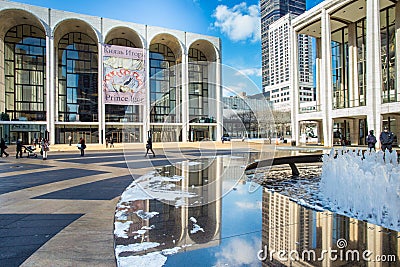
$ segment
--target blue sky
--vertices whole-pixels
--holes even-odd
[[[240,70],[250,78],[261,93],[261,54],[259,0],[251,0],[247,1],[239,0],[175,0],[119,1],[91,0],[70,0],[66,1],[50,0],[13,0],[18,2],[91,15],[156,26],[220,37],[222,44],[222,63],[232,68]],[[323,0],[307,0],[307,10]]]

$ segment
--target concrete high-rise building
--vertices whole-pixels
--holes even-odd
[[[269,85],[265,86],[264,90],[269,97],[273,105],[274,110],[286,111],[290,111],[291,107],[291,99],[290,95],[291,89],[291,68],[299,69],[300,102],[314,101],[313,79],[312,62],[312,43],[311,38],[306,35],[300,35],[298,39],[298,63],[295,67],[291,55],[291,45],[292,39],[290,33],[291,22],[296,16],[291,14],[287,14],[270,25],[267,34],[269,35],[268,39],[269,77],[268,75]]]
[[[270,85],[270,71],[269,48],[269,36],[268,31],[271,24],[287,14],[299,15],[306,11],[306,0],[260,0],[261,21],[262,61],[262,84],[263,88]]]

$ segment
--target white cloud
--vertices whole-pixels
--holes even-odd
[[[253,203],[255,202],[236,202],[235,204],[240,208],[249,210],[250,209],[260,209],[262,207],[261,202],[257,201],[259,202]]]
[[[245,69],[239,70],[237,74],[235,75],[244,75],[242,74],[249,76],[253,76],[262,77],[262,68],[247,68],[249,69]]]
[[[261,36],[260,31],[260,16],[259,7],[256,5],[252,5],[248,7],[246,3],[242,2],[241,4],[235,5],[232,9],[225,5],[218,5],[213,15],[216,19],[213,26],[220,29],[222,33],[226,34],[232,41],[241,41],[249,39],[254,42],[259,41]]]
[[[261,240],[257,238],[252,239],[248,240],[237,238],[235,238],[230,241],[224,246],[223,246],[221,251],[216,253],[217,262],[214,266],[243,266],[241,265],[250,266],[259,266],[260,264],[257,257],[257,253],[260,249],[261,245]]]

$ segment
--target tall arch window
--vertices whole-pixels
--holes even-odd
[[[45,88],[46,60],[46,47],[45,32],[40,28],[30,25],[19,25],[10,29],[6,34],[4,39],[5,47],[4,57],[5,75],[5,110],[11,120],[46,121],[46,92]]]
[[[188,68],[189,74],[189,122],[210,122],[208,117],[208,110],[209,112],[208,103],[208,66],[207,59],[203,53],[199,50],[194,48],[189,48],[189,64]]]
[[[73,122],[77,121],[86,122],[94,122],[98,121],[98,52],[97,43],[86,34],[78,32],[73,32],[67,34],[60,39],[58,49],[58,103],[59,121],[68,122]]]
[[[346,108],[350,106],[349,100],[348,83],[348,68],[349,64],[348,35],[348,28],[342,28],[332,33],[333,39],[336,40],[331,42],[332,58],[332,74],[333,96],[333,109],[337,109]]]
[[[380,12],[381,38],[381,49],[382,71],[382,103],[394,102],[399,101],[398,96],[398,90],[396,86],[396,30],[395,25],[396,19],[395,8],[391,7]]]
[[[141,122],[140,113],[140,105],[117,105],[105,104],[105,122]],[[134,43],[127,39],[123,38],[114,38],[106,43],[110,45],[115,45],[135,48],[137,47]]]
[[[358,90],[359,98],[358,103],[361,107],[366,105],[366,19],[364,18],[356,23],[357,46],[357,58],[358,80]]]
[[[127,39],[123,38],[115,38],[111,39],[108,43],[107,41],[107,44],[112,45],[116,45],[130,47],[136,48],[136,45],[134,43]]]
[[[175,56],[171,49],[166,45],[157,43],[150,46],[150,87],[151,109],[150,116],[151,122],[160,123],[167,121],[170,122],[178,122],[179,117],[176,107],[177,100],[179,104],[179,95],[177,91],[176,72],[175,66],[176,62]]]

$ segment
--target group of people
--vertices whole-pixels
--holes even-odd
[[[380,135],[379,139],[381,144],[381,149],[384,153],[387,149],[391,154],[393,148],[392,148],[394,140],[394,134],[391,132],[387,126],[386,125]],[[368,147],[370,151],[375,150],[375,146],[377,142],[377,138],[374,135],[374,134],[373,130],[370,130],[368,135],[366,139]]]
[[[40,148],[40,153],[42,156],[42,160],[47,160],[50,145],[48,140],[44,138],[42,138],[40,142],[35,141],[31,147],[33,152],[38,142]],[[16,140],[16,158],[22,158],[23,151],[24,149],[26,150],[31,148],[29,147],[25,147],[21,139]],[[0,157],[3,157],[4,154],[7,158],[10,154],[5,151],[8,147],[5,142],[4,138],[1,138],[0,147],[1,151]],[[84,138],[80,138],[79,142],[78,147],[80,151],[80,156],[84,157],[84,152],[86,148],[86,143]]]
[[[108,138],[110,137],[106,137],[105,141],[106,143],[106,148],[111,147],[109,148],[113,147],[114,149],[114,139],[112,137]]]
[[[23,150],[24,148],[25,150],[30,149],[35,150],[37,142],[35,138],[35,140],[32,145],[33,146],[28,147],[24,146],[24,145],[21,139],[16,140],[16,158],[22,158]],[[47,139],[43,138],[42,138],[40,143],[39,144],[41,150],[40,154],[43,156],[43,160],[47,160],[47,153],[49,150],[49,143]],[[4,154],[7,158],[10,154],[5,151],[8,147],[5,142],[4,138],[1,138],[0,146],[1,152],[0,156],[3,157]]]

